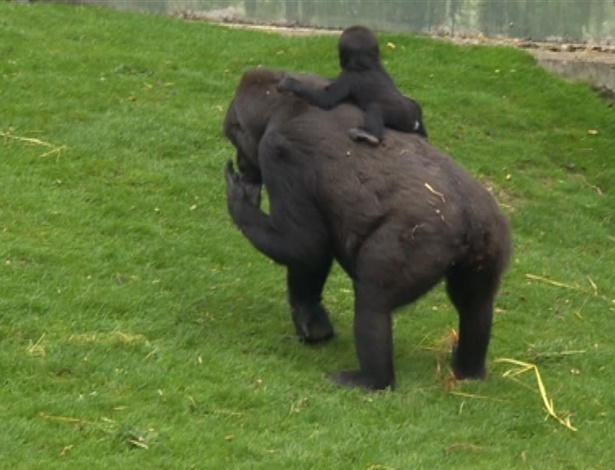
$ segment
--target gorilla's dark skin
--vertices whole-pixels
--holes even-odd
[[[414,302],[444,278],[449,298],[459,314],[459,340],[453,352],[452,369],[458,379],[483,379],[486,375],[485,362],[491,331],[494,298],[511,251],[509,226],[492,195],[465,170],[418,135],[388,131],[386,143],[374,148],[343,138],[347,129],[362,122],[362,111],[346,103],[328,111],[309,106],[305,101],[276,89],[283,73],[259,68],[245,73],[225,118],[224,132],[236,148],[240,173],[236,173],[230,160],[225,167],[228,209],[234,223],[257,250],[287,268],[288,297],[297,334],[307,343],[328,340],[335,334],[320,297],[334,258],[352,279],[355,299],[354,333],[359,369],[335,373],[331,378],[339,385],[381,390],[395,385],[391,315],[396,308]],[[269,215],[260,209],[258,195],[262,181],[270,198]],[[325,86],[327,82],[315,76],[295,77],[312,86]]]
[[[338,46],[340,66],[342,70],[338,77],[325,87],[312,86],[288,76],[284,77],[279,84],[280,91],[289,91],[304,99],[313,105],[325,109],[331,109],[343,102],[350,102],[365,112],[363,124],[349,128],[348,133],[353,140],[362,140],[377,146],[383,138],[385,127],[405,132],[412,132],[427,137],[427,132],[422,119],[422,110],[418,102],[405,96],[399,91],[381,63],[378,42],[371,30],[362,26],[353,26],[344,30],[339,39]]]

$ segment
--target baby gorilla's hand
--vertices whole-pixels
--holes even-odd
[[[278,91],[288,91],[293,92],[296,88],[296,87],[299,82],[295,79],[287,75],[278,83]]]

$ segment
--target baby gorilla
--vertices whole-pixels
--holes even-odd
[[[324,88],[316,88],[300,82],[292,77],[286,76],[280,82],[278,87],[279,91],[289,91],[321,109],[331,109],[343,101],[351,102],[365,112],[363,126],[349,129],[349,136],[356,141],[364,140],[373,145],[378,145],[382,139],[385,127],[408,133],[414,132],[427,138],[427,133],[422,120],[422,110],[417,102],[403,95],[397,88],[380,62],[378,41],[369,28],[359,26],[352,26],[343,31],[338,44],[339,59],[342,70],[338,77],[331,84]]]

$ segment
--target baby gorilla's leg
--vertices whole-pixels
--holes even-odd
[[[382,139],[384,132],[384,121],[381,107],[377,101],[368,105],[365,112],[363,125],[358,127],[349,129],[348,133],[351,139],[355,141],[364,141],[373,146],[378,146]]]
[[[375,146],[379,146],[380,140],[376,136],[366,130],[362,128],[356,127],[358,128],[353,128],[349,129],[348,134],[352,140],[357,141],[364,141],[371,145]]]

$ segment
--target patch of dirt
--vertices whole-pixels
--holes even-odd
[[[492,181],[485,178],[480,178],[481,182],[497,201],[501,208],[505,210],[509,214],[513,213],[525,202],[523,198],[512,193],[497,185]]]
[[[527,50],[531,54],[540,59],[550,59],[567,60],[585,62],[596,62],[615,65],[615,45],[588,44],[564,42],[554,42],[538,41],[515,38],[491,38],[483,36],[475,37],[443,37],[457,44],[486,45],[498,45],[514,47]]]
[[[444,38],[458,44],[497,45],[520,48],[532,54],[540,65],[552,72],[574,81],[579,81],[587,83],[604,98],[615,105],[615,45],[585,44],[581,43],[533,41],[513,38],[498,38],[474,37],[472,38]]]

